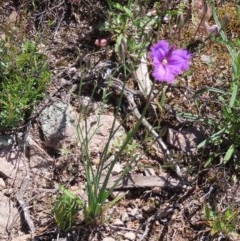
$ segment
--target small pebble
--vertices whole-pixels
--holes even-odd
[[[142,220],[143,218],[143,214],[140,213],[138,214],[134,217],[138,220]]]
[[[1,177],[0,180],[0,186],[1,188],[5,188],[6,185],[3,179]]]
[[[100,158],[93,158],[92,160],[92,164],[95,165],[99,165],[100,161]]]
[[[131,210],[129,214],[131,216],[135,217],[138,212],[138,208],[135,208],[131,209]]]
[[[124,224],[122,220],[118,219],[114,220],[113,224],[117,226],[123,226]]]
[[[76,73],[77,71],[76,67],[73,67],[69,69],[69,73],[72,74]]]
[[[201,55],[201,57],[200,58],[202,62],[206,64],[210,64],[212,61],[210,56],[206,55]]]
[[[123,213],[122,217],[121,218],[122,221],[125,222],[129,220],[129,216],[128,213]]]
[[[124,238],[125,238],[132,241],[136,239],[136,237],[135,233],[131,232],[128,232],[124,234]]]
[[[142,207],[142,210],[147,213],[151,213],[154,212],[156,208],[154,206],[150,206],[146,205]]]
[[[153,193],[156,194],[160,194],[161,190],[162,190],[161,187],[154,187],[152,190]]]

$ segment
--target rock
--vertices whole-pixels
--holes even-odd
[[[132,232],[128,232],[124,234],[124,238],[125,238],[132,241],[136,239],[136,234]]]
[[[176,148],[188,153],[194,153],[196,150],[197,146],[200,142],[204,140],[204,134],[202,130],[197,129],[197,127],[191,127],[183,129],[182,129],[179,131],[174,130],[170,128],[168,129],[167,142],[173,146],[177,147]]]
[[[56,150],[59,150],[64,143],[77,143],[78,139],[77,127],[79,119],[79,115],[78,114],[71,105],[60,102],[56,102],[51,105],[43,110],[39,118],[46,146]]]
[[[48,168],[53,164],[53,160],[44,149],[40,146],[33,140],[31,136],[27,136],[26,140],[27,150],[27,156],[30,161],[30,167],[34,169],[34,168],[39,169],[44,168]]]
[[[89,116],[86,120],[81,122],[79,128],[80,146],[86,139],[86,133],[88,134],[89,144],[88,148],[90,153],[95,154],[101,153],[107,143],[110,136],[110,132],[115,118],[114,116],[106,115],[96,115],[92,116]],[[121,139],[125,135],[125,131],[124,129],[116,119],[115,123],[114,128],[116,131],[109,144],[109,149],[113,146],[114,142],[116,143],[117,138]]]
[[[124,225],[123,221],[119,219],[115,219],[113,223],[114,225],[119,226],[123,226]]]
[[[134,208],[130,210],[129,215],[133,217],[135,217],[138,212],[138,208]]]
[[[116,163],[113,167],[112,171],[112,175],[116,175],[121,173],[123,169],[123,167],[120,163]]]
[[[0,179],[0,190],[4,189],[6,185],[3,179],[1,177]]]
[[[14,142],[14,137],[11,135],[1,135],[0,138],[0,150],[3,149],[10,147],[11,147],[11,146]]]
[[[96,158],[92,158],[91,162],[92,162],[93,165],[99,165],[100,161],[100,158],[98,157]]]
[[[123,222],[127,222],[129,219],[129,217],[128,212],[127,214],[126,212],[122,214],[121,219]]]
[[[51,167],[53,166],[54,162],[53,158],[49,156],[47,152],[39,145],[33,140],[31,136],[27,136],[26,140],[26,144],[27,148],[25,153],[28,158],[29,162],[29,166],[31,169],[32,174],[33,172],[32,181],[34,182],[36,178],[36,182],[38,182],[38,179],[40,175],[42,180],[41,183],[41,187],[47,187],[48,181],[48,180],[52,174]]]
[[[155,194],[160,194],[160,193],[162,189],[161,187],[154,187],[153,189],[152,187],[152,192]]]
[[[6,230],[8,230],[10,232],[12,226],[13,229],[13,226],[15,230],[19,230],[21,229],[20,216],[17,208],[14,202],[13,202],[7,197],[2,193],[0,191],[0,218],[0,237],[2,237],[7,234]]]
[[[101,240],[103,241],[114,241],[116,240],[111,237],[106,237]]]
[[[5,189],[0,192],[0,237],[4,237],[4,235],[8,235],[9,233],[14,232],[21,229],[21,220],[18,209],[15,202],[13,202],[15,196],[23,179],[27,174],[27,170],[26,166],[28,161],[23,152],[23,151],[8,146],[6,149],[1,149],[0,154],[0,175],[5,181],[1,180],[1,186],[6,184]]]
[[[155,211],[157,209],[153,206],[146,205],[142,207],[142,209],[145,213],[149,214]]]
[[[208,65],[211,64],[212,60],[210,56],[206,55],[205,56],[204,54],[200,56],[200,60],[204,63]]]
[[[27,174],[26,173],[26,169],[24,163],[25,162],[26,164],[28,160],[26,158],[24,154],[21,150],[17,150],[13,148],[10,149],[8,148],[4,150],[1,150],[0,155],[0,164],[1,162],[0,169],[0,173],[1,177],[8,179],[13,179],[21,173]]]

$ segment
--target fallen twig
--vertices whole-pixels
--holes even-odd
[[[148,234],[150,229],[149,226],[150,226],[150,222],[155,220],[155,216],[157,216],[155,214],[153,215],[146,220],[145,225],[145,230],[140,239],[138,240],[140,241],[144,240]]]
[[[129,174],[121,178],[121,179],[118,183],[115,189],[124,189],[133,188],[158,187],[174,189],[182,189],[186,187],[183,183],[172,178],[163,177],[157,176],[145,176]],[[111,189],[112,187],[119,178],[119,174],[114,176],[110,176],[109,179],[106,189]],[[100,179],[100,183],[98,184],[102,185],[106,177],[105,175],[102,175]]]

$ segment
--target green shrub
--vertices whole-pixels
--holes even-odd
[[[0,126],[6,128],[12,128],[21,125],[25,121],[27,116],[32,110],[37,101],[39,101],[47,87],[51,75],[47,66],[46,60],[44,55],[38,52],[36,43],[32,41],[26,40],[21,44],[2,40],[0,43],[0,52],[1,56],[0,65]]]

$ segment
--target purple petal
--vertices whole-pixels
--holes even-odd
[[[169,46],[168,42],[164,41],[166,40],[162,40],[160,41],[155,44],[150,48],[150,52],[149,56],[152,60],[154,64],[158,64],[162,62],[162,61],[166,56],[169,50]]]
[[[183,50],[179,49],[172,52],[171,56],[169,56],[168,61],[168,65],[172,67],[170,68],[173,69],[175,73],[179,73],[183,71],[185,71],[189,69],[189,61],[191,57],[186,50]]]
[[[157,65],[155,65],[154,68],[152,75],[153,75],[154,79],[161,82],[165,81],[169,83],[172,83],[175,77],[175,76],[170,70],[168,67],[161,64]]]

